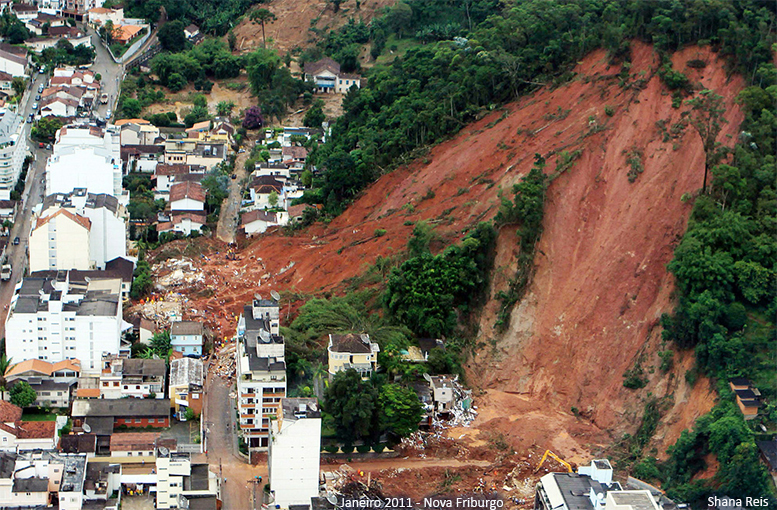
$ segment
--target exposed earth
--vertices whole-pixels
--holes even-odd
[[[342,291],[379,258],[402,252],[416,220],[429,220],[446,245],[460,240],[473,225],[496,215],[499,188],[507,190],[532,167],[535,152],[547,157],[546,172],[554,177],[548,191],[543,234],[535,257],[536,273],[525,297],[513,310],[508,330],[503,335],[493,330],[499,303],[492,298],[481,313],[479,347],[466,369],[480,415],[470,428],[447,431],[463,447],[476,448],[498,434],[523,458],[549,448],[578,465],[604,453],[613,440],[637,430],[648,394],[671,399],[653,442],[658,455],[715,402],[709,381],[701,377],[692,388],[683,377],[694,361],[689,353],[675,353],[673,369],[662,374],[655,353],[661,349],[659,315],[672,309],[673,280],[665,267],[685,229],[694,196],[702,185],[704,160],[701,141],[692,127],[681,128],[682,108],[672,108],[672,96],[655,73],[659,60],[650,47],[634,42],[630,76],[624,85],[619,84],[620,65],[608,66],[605,51],[594,52],[577,65],[574,79],[558,87],[546,86],[463,129],[458,135],[432,148],[428,155],[379,178],[342,216],[290,236],[277,229],[250,241],[240,240],[236,260],[226,260],[226,245],[213,240],[175,241],[150,256],[153,263],[184,256],[192,265],[177,273],[168,261],[155,267],[165,295],[181,300],[184,317],[202,317],[221,339],[231,338],[241,307],[256,294],[282,291],[282,321],[286,320],[303,297]],[[739,76],[728,76],[721,61],[707,47],[691,47],[673,54],[674,68],[726,98],[726,119],[719,141],[732,146],[743,114],[733,100],[743,85]],[[500,231],[492,297],[513,274],[517,244],[514,226]],[[622,374],[640,360],[650,383],[638,391],[624,389]],[[560,153],[581,151],[565,171],[557,172]],[[642,169],[630,183],[628,158],[637,156]],[[707,61],[706,69],[689,69],[685,63],[693,58]],[[386,235],[374,236],[375,229],[386,229]]]

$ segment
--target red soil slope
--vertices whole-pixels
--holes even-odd
[[[211,257],[194,260],[206,278],[183,291],[191,300],[184,313],[195,311],[213,323],[220,321],[225,337],[233,325],[213,314],[217,309],[235,313],[256,292],[267,294],[270,289],[310,293],[342,289],[346,280],[360,274],[379,257],[402,251],[413,227],[405,222],[429,219],[448,243],[460,238],[473,225],[496,214],[498,187],[508,188],[530,169],[535,152],[548,156],[548,173],[554,173],[557,152],[582,150],[579,160],[549,186],[545,226],[536,261],[537,271],[526,298],[514,311],[509,332],[499,336],[493,330],[495,302],[489,303],[482,318],[481,339],[484,346],[471,363],[470,381],[486,390],[477,427],[506,432],[516,446],[549,445],[568,455],[590,451],[590,445],[609,443],[610,434],[636,429],[646,390],[660,396],[674,392],[676,402],[659,434],[668,443],[713,403],[707,381],[699,381],[693,389],[686,387],[683,375],[692,360],[677,357],[674,377],[659,377],[657,368],[647,389],[636,392],[622,388],[622,375],[645,350],[644,369],[658,365],[654,354],[660,341],[658,317],[671,308],[672,278],[664,268],[683,233],[691,206],[679,198],[701,188],[704,158],[700,140],[690,127],[682,136],[664,143],[656,121],[665,121],[668,128],[680,120],[680,110],[671,108],[671,96],[655,75],[658,60],[649,47],[636,44],[630,82],[642,79],[645,87],[623,88],[618,83],[619,66],[608,67],[604,52],[595,52],[578,65],[576,79],[556,89],[545,88],[473,124],[454,138],[433,148],[427,157],[382,177],[339,218],[291,237],[271,232],[241,248],[238,261],[225,261],[210,241]],[[738,78],[727,79],[721,62],[707,50],[693,47],[675,54],[673,66],[727,98],[728,121],[720,140],[730,144],[743,115],[732,101],[743,84]],[[494,292],[512,273],[515,229],[505,228],[500,238]],[[630,184],[625,152],[641,151],[644,171]],[[702,58],[710,64],[700,72],[685,68],[688,60]],[[574,405],[583,416],[576,419],[570,412]],[[615,109],[611,117],[604,113],[605,104]],[[375,229],[386,229],[385,236],[374,237]]]

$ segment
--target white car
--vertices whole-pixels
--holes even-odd
[[[34,104],[33,102],[32,108],[33,110],[37,110],[38,108],[38,104],[36,101]]]
[[[106,112],[105,119],[108,120],[110,119],[112,115],[112,111],[110,109]]]

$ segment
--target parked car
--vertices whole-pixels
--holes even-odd
[[[27,120],[27,123],[32,123],[34,118],[34,114],[32,113],[30,113]]]
[[[237,178],[237,174],[235,173],[234,172],[231,176],[231,179],[235,180]]]
[[[40,86],[39,84],[38,91],[40,93],[42,93],[44,89],[44,85],[42,83]]]
[[[110,119],[112,115],[112,111],[110,109],[106,112],[105,119],[106,120],[110,120]]]
[[[38,93],[35,98],[36,101],[40,101],[41,97],[40,93],[39,95]]]
[[[13,241],[13,245],[19,245],[20,243],[20,238],[17,236],[16,236]]]
[[[37,110],[38,108],[38,104],[36,101],[34,104],[33,102],[32,108],[33,110]]]
[[[45,67],[41,67],[39,70],[39,74],[44,74],[45,72]]]
[[[45,149],[46,144],[42,142],[39,143],[39,148],[43,149],[44,147]]]

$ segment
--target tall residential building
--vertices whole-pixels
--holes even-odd
[[[246,443],[250,452],[266,450],[269,444],[270,426],[271,416],[277,416],[281,399],[286,396],[286,381],[285,348],[284,338],[279,334],[279,306],[277,301],[255,298],[250,305],[245,306],[238,323],[238,338],[236,354],[238,397],[239,425]]]
[[[321,442],[321,415],[317,400],[313,398],[286,398],[282,400],[280,414],[272,422],[271,438],[268,455],[269,481],[275,504],[283,508],[291,508],[291,505],[309,505],[312,497],[319,496],[319,477]]]
[[[39,216],[30,236],[30,271],[80,269],[78,270],[105,269],[107,261],[126,256],[126,225],[128,214],[125,207],[113,195],[87,193],[86,189],[78,189],[66,194],[61,193],[50,195],[44,199]]]
[[[9,200],[11,192],[20,176],[27,149],[26,137],[23,136],[24,121],[21,116],[3,107],[0,111],[0,200]]]
[[[99,374],[102,368],[102,356],[108,354],[119,354],[122,323],[121,279],[108,279],[86,278],[82,281],[71,280],[71,272],[60,271],[46,276],[24,278],[20,287],[12,299],[6,322],[6,348],[8,357],[18,362],[30,359],[39,359],[53,363],[68,359],[80,359],[82,374]]]
[[[221,499],[219,477],[211,471],[208,464],[199,464],[191,462],[189,454],[183,453],[171,452],[160,447],[156,461],[157,482],[156,487],[156,509],[185,508],[196,508],[191,501],[197,501],[197,508],[216,508],[216,498]],[[237,481],[232,483],[241,483]]]
[[[68,194],[78,188],[86,189],[89,193],[114,195],[123,204],[128,203],[129,195],[122,192],[122,173],[120,151],[120,130],[114,126],[109,126],[104,129],[92,126],[67,126],[60,129],[52,155],[47,162],[46,171],[46,195],[61,193]]]

